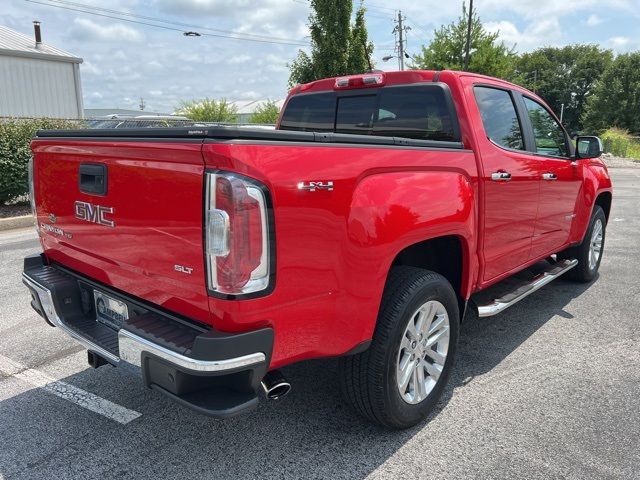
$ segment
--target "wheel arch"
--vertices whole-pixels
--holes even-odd
[[[601,207],[603,210],[608,223],[611,207],[612,201],[612,193],[608,191],[604,191],[599,193],[595,200],[594,205],[594,209],[596,205]]]
[[[391,264],[389,271],[396,266],[411,266],[435,272],[443,276],[452,286],[456,294],[461,319],[464,313],[468,296],[467,291],[469,287],[468,282],[468,249],[465,239],[456,235],[446,235],[421,241],[407,246],[397,253]]]

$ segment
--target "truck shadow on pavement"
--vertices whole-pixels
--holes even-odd
[[[0,428],[4,445],[0,451],[0,477],[11,478],[274,478],[363,478],[382,464],[421,430],[430,428],[428,421],[406,431],[389,431],[369,424],[357,416],[341,399],[336,377],[337,360],[303,362],[283,370],[293,386],[292,394],[278,402],[261,402],[257,411],[231,419],[217,420],[202,416],[175,404],[157,393],[143,388],[139,382],[118,369],[103,367],[95,371],[88,369],[61,380],[143,413],[141,417],[126,425],[118,424],[38,389],[29,390],[0,402]],[[570,283],[560,279],[522,301],[501,315],[486,319],[468,316],[463,326],[458,351],[458,360],[449,385],[430,420],[445,408],[455,392],[492,370],[554,316],[573,318],[563,310],[571,300],[581,295],[590,286]]]

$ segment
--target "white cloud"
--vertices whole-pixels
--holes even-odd
[[[93,62],[88,61],[84,61],[82,65],[81,66],[81,70],[83,74],[94,75],[101,75],[102,73],[101,69],[96,66]]]
[[[608,42],[611,48],[617,53],[624,53],[630,51],[634,49],[634,45],[629,37],[621,36],[615,36],[610,38],[609,38]],[[636,48],[640,46],[639,44]]]
[[[228,63],[233,64],[241,64],[249,62],[252,58],[250,55],[245,54],[242,54],[232,57],[228,60]]]
[[[553,17],[532,22],[526,26],[524,30],[520,31],[514,23],[508,21],[492,22],[486,22],[485,27],[492,32],[499,32],[499,39],[505,42],[507,46],[516,46],[517,51],[521,52],[530,50],[536,48],[553,45],[559,42],[563,37],[561,26],[557,18]]]
[[[629,44],[630,40],[629,38],[620,36],[616,36],[609,39],[610,42],[613,46],[618,47],[623,47]]]
[[[511,0],[484,0],[478,8],[480,12],[484,11],[501,12],[509,11],[528,18],[536,19],[547,18],[550,16],[565,16],[569,15],[574,16],[590,7],[596,8],[600,11],[604,11],[612,9],[626,10],[630,12],[637,11],[637,0],[523,0],[515,1]]]
[[[591,14],[586,21],[586,25],[589,26],[595,26],[599,25],[604,22],[604,19],[603,19],[599,16],[595,14]]]
[[[25,2],[0,0],[0,23],[32,36],[32,19],[42,20],[44,41],[85,59],[80,67],[86,107],[137,107],[141,95],[147,102],[149,111],[170,112],[182,99],[227,97],[230,101],[285,97],[287,91],[288,65],[295,57],[299,46],[252,42],[209,36],[185,37],[178,31],[173,31],[44,6],[34,6]],[[639,0],[477,0],[474,4],[484,23],[494,31],[500,30],[502,39],[509,45],[516,43],[520,52],[548,45],[560,45],[599,38],[602,45],[620,52],[640,47],[640,31],[629,20],[639,13],[632,8]],[[301,40],[309,34],[306,24],[310,9],[305,0],[108,0],[110,9],[244,34],[265,35]],[[461,14],[461,2],[444,2],[440,0],[397,0],[387,7],[401,9],[407,17],[409,55],[417,53],[421,45],[429,40],[434,29],[456,20]],[[374,7],[384,5],[380,0],[372,0],[367,19],[370,37],[376,45],[374,53],[377,68],[396,70],[396,58],[384,63],[380,58],[393,52],[393,11]],[[608,21],[590,30],[584,26],[592,13]],[[104,0],[80,0],[98,6],[105,6]],[[612,38],[622,37],[630,39],[624,44]],[[183,28],[187,30],[197,30],[196,26]]]
[[[127,25],[116,23],[105,25],[97,23],[89,19],[76,17],[73,22],[71,33],[77,38],[81,40],[99,40],[111,43],[115,41],[141,42],[145,37],[141,32]]]

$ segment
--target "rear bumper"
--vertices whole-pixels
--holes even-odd
[[[115,366],[133,369],[140,373],[144,384],[199,412],[216,417],[228,417],[257,406],[261,380],[267,372],[273,345],[273,330],[268,328],[245,333],[231,334],[211,330],[136,299],[56,265],[46,265],[41,254],[25,258],[23,281],[32,294],[31,306],[51,325],[60,328],[94,354]],[[97,322],[93,298],[93,290],[98,290],[126,304],[130,317],[118,328]]]

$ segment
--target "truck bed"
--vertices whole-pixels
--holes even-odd
[[[253,141],[264,141],[334,143],[380,145],[390,145],[414,147],[425,147],[463,149],[463,144],[459,142],[424,140],[385,136],[332,133],[305,132],[278,130],[269,131],[265,129],[223,126],[209,127],[150,128],[102,129],[43,130],[37,131],[36,138],[66,138],[101,139],[105,138],[132,139],[209,139]]]

